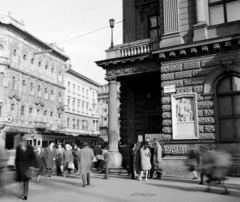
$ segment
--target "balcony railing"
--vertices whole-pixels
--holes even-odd
[[[115,58],[120,57],[125,57],[137,55],[149,53],[153,48],[153,46],[150,40],[151,39],[143,39],[145,40],[140,40],[132,42],[119,45],[114,46],[114,47],[115,48],[106,50],[106,55],[107,59]]]

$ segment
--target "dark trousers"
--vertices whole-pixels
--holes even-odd
[[[109,169],[108,162],[104,162],[105,166],[105,177],[103,178],[107,179],[108,177]]]
[[[61,176],[62,174],[62,172],[61,167],[57,167],[57,176]]]
[[[84,187],[86,184],[86,177],[87,179],[87,185],[90,185],[90,173],[86,173],[88,174],[82,174],[82,179]]]

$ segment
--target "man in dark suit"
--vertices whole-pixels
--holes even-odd
[[[51,177],[53,170],[54,162],[56,158],[56,151],[54,147],[54,142],[52,142],[48,145],[50,146],[46,148],[44,152],[45,159],[46,163],[46,175],[48,175],[48,177]]]

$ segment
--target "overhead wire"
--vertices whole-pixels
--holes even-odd
[[[57,44],[61,44],[66,43],[71,41],[82,37],[96,32],[109,27],[110,26],[106,26],[101,28],[100,28],[96,30],[89,32],[85,34],[81,35],[78,36],[64,41]],[[123,21],[119,21],[115,23],[115,25],[120,23]]]

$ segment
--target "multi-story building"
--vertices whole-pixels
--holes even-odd
[[[68,69],[65,74],[65,83],[66,89],[65,98],[65,135],[72,135],[77,136],[81,135],[88,136],[99,136],[99,117],[97,113],[98,99],[98,89],[101,85],[94,81],[90,79],[71,69]]]
[[[107,84],[100,86],[98,92],[98,107],[99,125],[99,129],[101,137],[103,138],[105,142],[108,142],[108,107],[109,95],[109,91],[108,84]],[[120,92],[119,87],[120,89],[120,85],[119,82],[117,87],[118,95],[118,100],[117,104],[118,108],[118,117],[120,117],[119,111],[120,101]],[[119,121],[119,125],[118,125],[120,128],[120,120],[117,121]],[[119,136],[119,132],[118,130],[118,134]]]
[[[58,134],[64,125],[64,119],[63,115],[64,109],[64,100],[63,98],[65,89],[64,84],[64,78],[66,63],[69,58],[60,48],[53,44],[46,44],[25,30],[24,25],[14,19],[10,16],[5,16],[1,15],[0,18],[0,102],[0,116],[5,117],[9,115],[13,117],[12,123],[5,123],[5,127],[1,130],[1,137],[5,140],[7,149],[14,149],[20,136],[24,136],[31,139],[33,144],[47,146],[48,143],[40,141],[39,138],[45,135]]]
[[[120,132],[121,140],[128,143],[133,143],[151,135],[160,139],[164,142],[165,151],[167,155],[164,159],[164,167],[167,172],[185,172],[184,162],[190,149],[197,150],[208,147],[209,143],[218,143],[219,147],[232,154],[233,159],[232,174],[240,174],[240,166],[239,162],[240,152],[240,137],[239,122],[240,112],[239,108],[240,80],[240,15],[239,11],[240,1],[236,0],[123,0],[123,44],[117,45],[106,51],[106,59],[96,63],[106,70],[107,79],[110,86],[109,94],[115,106],[109,107],[110,131],[111,138],[110,143],[110,151],[117,153],[117,133],[116,101],[117,95],[116,82],[121,82],[120,103],[120,117],[121,123]]]

